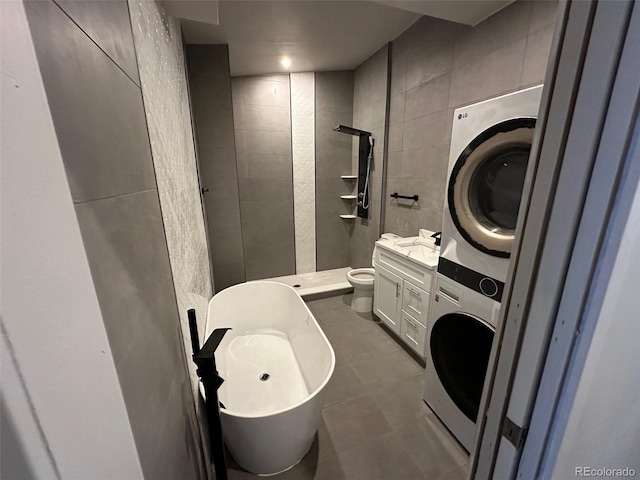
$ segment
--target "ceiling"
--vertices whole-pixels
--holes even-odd
[[[375,0],[382,4],[454,22],[474,26],[508,5],[515,0],[469,0],[465,1],[457,0]]]
[[[289,1],[267,0],[248,1],[240,0],[223,0],[216,2],[219,25],[190,20],[194,18],[193,8],[184,16],[174,10],[170,14],[183,18],[182,24],[186,42],[192,44],[229,44],[231,76],[240,76],[287,72],[346,70],[354,69],[389,41],[394,39],[424,14],[468,24],[475,24],[509,4],[513,0],[468,0],[464,2],[453,0],[386,0],[382,1],[320,0],[301,0]],[[283,56],[291,58],[291,66],[287,69],[279,63]],[[184,3],[206,5],[206,1]]]

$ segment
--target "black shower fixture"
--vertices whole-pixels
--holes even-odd
[[[369,181],[373,149],[373,140],[370,132],[343,125],[339,125],[333,128],[334,131],[360,137],[359,138],[358,173],[358,202],[357,217],[368,218],[369,204]]]
[[[337,132],[344,133],[356,136],[371,136],[371,133],[366,131],[361,130],[351,127],[343,125],[339,125],[335,127],[333,127],[333,130]]]

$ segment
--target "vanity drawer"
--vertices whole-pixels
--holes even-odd
[[[427,323],[429,311],[430,297],[429,293],[405,280],[403,290],[403,303],[402,308],[404,312],[410,315],[425,327],[427,326]]]
[[[425,354],[426,336],[427,332],[425,326],[424,326],[409,314],[402,312],[401,325],[401,339],[408,345],[419,355],[424,358]]]
[[[431,289],[432,271],[420,265],[405,259],[397,254],[388,252],[379,247],[376,261],[390,271],[402,277],[422,289],[428,291]]]

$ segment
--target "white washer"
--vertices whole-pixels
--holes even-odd
[[[473,450],[477,426],[476,421],[493,339],[499,312],[500,303],[461,285],[437,273],[433,291],[429,324],[427,331],[427,346],[424,400],[468,452]]]
[[[476,273],[481,279],[487,277],[482,288],[470,287],[500,302],[508,267],[515,227],[542,89],[540,85],[455,110],[453,122],[443,220],[441,254],[438,271],[454,279],[461,274]]]

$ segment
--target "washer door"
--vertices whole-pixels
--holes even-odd
[[[499,257],[509,257],[513,240],[536,119],[532,118],[516,118],[497,124],[478,135],[461,153],[451,173],[448,189],[448,199],[451,216],[456,227],[465,240],[482,252]]]
[[[431,331],[430,342],[431,362],[443,387],[454,403],[466,417],[475,423],[477,418],[480,402],[494,334],[494,330],[485,322],[468,314],[460,313],[452,313],[440,317],[435,323]]]

